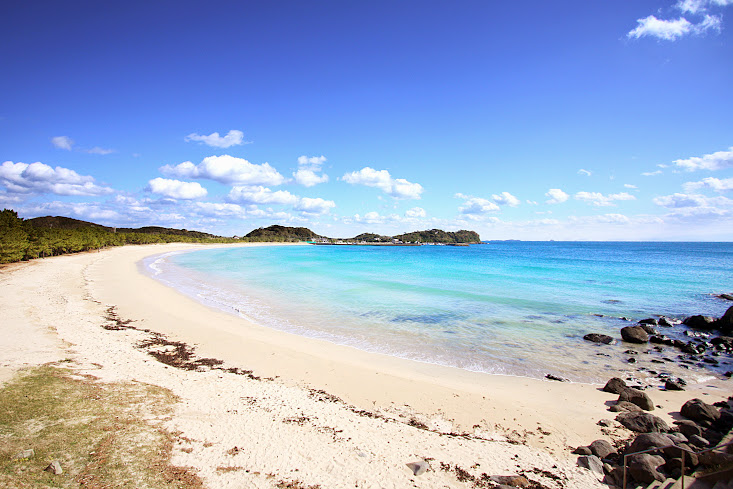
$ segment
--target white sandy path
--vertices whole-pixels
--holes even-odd
[[[522,468],[548,470],[567,480],[566,488],[601,487],[588,472],[575,467],[566,444],[585,444],[602,436],[595,421],[608,416],[603,403],[613,398],[593,386],[547,382],[476,374],[375,355],[262,328],[197,303],[139,273],[136,263],[148,254],[186,248],[181,245],[126,247],[95,253],[42,260],[2,271],[0,366],[11,369],[71,356],[63,342],[71,342],[74,358],[102,379],[145,382],[169,388],[182,399],[168,428],[181,431],[186,441],[175,454],[175,463],[197,467],[209,487],[275,487],[280,480],[297,480],[324,488],[353,487],[471,487],[452,472],[434,470],[415,478],[404,464],[428,456],[437,470],[441,463],[457,465],[476,476],[515,473]],[[134,319],[134,326],[159,331],[198,347],[201,355],[225,359],[229,365],[252,369],[260,376],[282,376],[277,381],[259,381],[219,371],[189,372],[165,366],[133,346],[146,334],[135,330],[109,331],[100,327],[108,303],[119,307],[120,317]],[[467,430],[484,439],[452,437],[379,418],[364,417],[353,411],[367,407],[404,421],[413,416],[437,431]],[[673,410],[692,396],[690,392],[653,395],[654,400]],[[341,397],[358,407],[321,400],[302,385],[306,384]],[[500,441],[512,431],[545,450]],[[711,386],[716,401],[724,392]],[[549,487],[556,487],[551,480],[541,479]]]

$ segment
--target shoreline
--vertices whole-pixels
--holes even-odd
[[[243,418],[229,419],[230,411],[254,413],[243,404],[240,390],[266,390],[265,399],[288,395],[278,402],[303,415],[284,419],[335,420],[348,426],[371,422],[372,418],[353,417],[355,412],[371,412],[390,419],[403,421],[396,435],[376,426],[365,426],[350,437],[364,444],[377,443],[366,454],[384,461],[390,451],[381,444],[403,440],[413,451],[430,446],[437,452],[436,432],[480,434],[476,440],[463,439],[463,444],[506,450],[522,448],[522,455],[544,467],[561,466],[566,479],[579,481],[567,487],[595,487],[575,465],[569,449],[602,438],[628,436],[622,429],[615,435],[596,425],[599,419],[614,417],[606,409],[615,396],[601,391],[598,385],[558,382],[480,373],[390,357],[267,328],[204,305],[143,274],[137,266],[142,259],[155,254],[201,248],[210,245],[172,244],[122,247],[89,254],[58,257],[0,271],[3,289],[3,310],[10,306],[14,313],[3,329],[22,338],[1,348],[0,380],[24,365],[44,363],[72,352],[78,362],[99,378],[146,382],[172,389],[183,401],[171,425],[202,443],[176,452],[177,461],[199,468],[210,487],[225,487],[244,472],[220,473],[206,466],[211,464],[212,450],[224,455],[234,433],[243,438],[249,436],[240,430],[257,430]],[[147,329],[194,347],[198,356],[223,360],[226,367],[251,370],[260,382],[219,371],[185,372],[163,365],[135,347],[142,331],[110,331],[100,327],[109,308],[138,329]],[[678,392],[662,391],[648,392],[659,408],[653,413],[669,422],[685,401],[698,396],[711,403],[726,397],[723,382],[716,380]],[[297,449],[300,481],[338,488],[338,473],[330,483],[321,461],[307,460],[323,441],[304,425],[297,434],[307,446]],[[342,399],[338,412],[307,414],[310,401],[320,409],[324,403],[310,400],[316,391]],[[277,467],[281,476],[288,454],[261,453],[261,449],[242,461]],[[445,474],[431,472],[416,481],[423,487],[463,486],[445,483]],[[413,476],[399,483],[393,477],[403,477],[406,459],[392,465],[383,485],[399,487]],[[339,440],[332,448],[335,459],[349,459],[354,454]],[[450,437],[451,451],[445,455],[459,459],[466,456]],[[286,422],[288,429],[298,429],[285,421],[278,421],[276,435]],[[274,437],[283,447],[294,440]],[[358,437],[370,432],[369,443]],[[515,464],[508,462],[503,471],[509,472]],[[353,406],[353,411],[344,412],[344,405]],[[487,447],[491,438],[498,447]],[[218,419],[213,413],[228,413]],[[487,460],[498,455],[487,452]]]

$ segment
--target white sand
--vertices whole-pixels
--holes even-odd
[[[568,488],[603,488],[589,472],[576,467],[570,448],[599,439],[629,436],[625,429],[601,430],[596,421],[613,417],[606,406],[616,398],[595,386],[481,374],[382,356],[265,328],[228,314],[206,307],[140,273],[137,264],[144,256],[193,247],[185,244],[119,247],[101,252],[44,259],[0,269],[0,383],[19,368],[69,358],[104,380],[138,381],[166,387],[182,398],[167,428],[182,432],[183,441],[175,450],[174,463],[195,467],[209,487],[276,487],[280,481],[296,481],[325,488],[356,487],[472,487],[471,482],[459,482],[455,470],[441,470],[441,465],[464,469],[473,476],[521,473],[550,487],[560,487],[554,480],[531,472],[535,468],[557,474]],[[149,335],[139,330],[104,330],[106,309],[111,305],[136,328],[146,328],[196,347],[198,355],[225,360],[225,365],[253,370],[255,375],[276,380],[258,380],[217,370],[194,372],[168,367],[134,346]],[[650,392],[659,416],[671,422],[668,412],[677,411],[686,400],[697,396],[714,403],[728,393],[721,380],[679,392]],[[424,458],[431,459],[432,470],[416,478],[404,464]],[[319,389],[344,400],[336,403],[312,393]],[[408,425],[411,418],[425,424],[429,431]],[[360,409],[376,413],[378,417],[364,416]],[[445,435],[450,432],[471,434],[467,437]]]

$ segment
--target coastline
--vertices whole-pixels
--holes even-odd
[[[612,436],[596,424],[599,419],[614,417],[606,409],[615,396],[600,391],[600,385],[566,383],[479,373],[380,355],[264,327],[203,305],[140,272],[137,264],[146,257],[167,252],[195,249],[206,245],[172,245],[125,246],[100,252],[50,258],[1,270],[3,310],[13,311],[2,328],[18,340],[2,347],[0,381],[7,379],[10,372],[29,364],[55,361],[71,354],[90,373],[103,379],[146,382],[171,389],[183,400],[170,424],[189,438],[201,441],[174,455],[181,463],[199,468],[209,487],[227,487],[246,475],[244,471],[216,472],[215,465],[224,461],[255,465],[270,466],[280,475],[297,458],[298,480],[327,487],[339,487],[339,477],[359,481],[365,474],[349,467],[356,449],[334,432],[326,450],[344,473],[324,475],[327,463],[308,455],[322,448],[323,426],[313,422],[287,423],[278,419],[275,428],[261,425],[283,406],[303,415],[284,419],[318,419],[355,428],[350,438],[362,444],[356,459],[378,460],[391,466],[379,469],[381,485],[399,487],[414,477],[403,465],[412,461],[408,454],[386,462],[396,449],[380,446],[390,442],[420,452],[409,455],[427,457],[442,450],[459,465],[469,467],[468,458],[487,460],[479,463],[510,474],[517,464],[547,469],[558,466],[573,487],[596,487],[591,476],[575,467],[569,448]],[[223,360],[226,366],[254,371],[253,376],[272,380],[257,381],[220,371],[192,372],[167,367],[134,346],[143,334],[140,329],[148,329],[196,348],[198,356]],[[658,409],[653,413],[669,422],[685,401],[696,396],[710,403],[724,398],[727,391],[718,380],[679,391],[649,391]],[[224,455],[236,444],[258,430],[274,435],[251,454]],[[437,470],[415,480],[420,487],[464,487]],[[131,320],[135,330],[113,331],[100,328],[110,307],[122,320]],[[246,406],[242,391],[261,391],[262,398],[273,400],[268,411]],[[330,404],[312,400],[312,392],[323,391],[344,401]],[[439,432],[480,434],[476,440],[439,437]],[[365,410],[403,423],[390,423],[354,414]],[[516,449],[522,461],[504,460],[499,454]],[[287,448],[294,433],[281,432],[283,427],[297,432],[299,446]],[[269,487],[255,478],[249,482],[252,487]],[[415,419],[429,430],[409,425]],[[617,430],[619,439],[628,434]],[[213,468],[211,457],[219,457]]]

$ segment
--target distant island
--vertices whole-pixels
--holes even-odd
[[[26,219],[19,218],[14,210],[5,209],[0,212],[0,263],[7,263],[131,244],[145,244],[179,242],[190,243],[286,242],[307,242],[315,244],[352,245],[410,245],[433,244],[462,246],[481,242],[477,232],[464,230],[449,232],[437,229],[419,231],[393,236],[388,236],[366,233],[350,238],[331,238],[319,235],[307,228],[276,225],[256,229],[243,236],[225,237],[198,231],[151,226],[136,228],[112,227],[61,216],[49,216]]]

